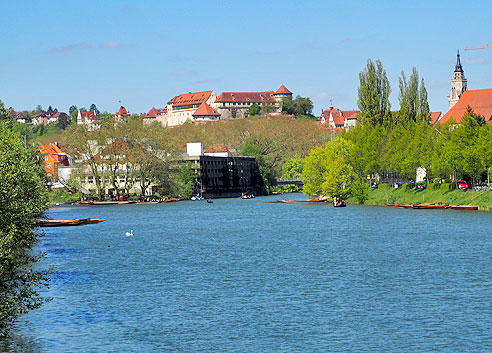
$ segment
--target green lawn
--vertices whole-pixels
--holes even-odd
[[[49,203],[52,204],[61,203],[59,204],[66,203],[71,203],[80,200],[80,195],[79,193],[59,192],[52,191],[48,192]]]

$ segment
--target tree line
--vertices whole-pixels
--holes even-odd
[[[385,72],[380,61],[373,62],[369,60],[366,67],[359,75],[358,102],[360,112],[357,126],[343,133],[325,146],[314,149],[301,163],[295,159],[283,169],[286,177],[299,172],[299,166],[303,167],[301,174],[304,184],[304,192],[309,194],[345,198],[351,195],[358,197],[363,201],[370,183],[376,180],[376,176],[395,175],[408,180],[415,180],[417,168],[425,168],[428,182],[436,182],[448,179],[455,180],[464,179],[474,183],[489,181],[489,170],[492,165],[492,126],[485,124],[484,117],[474,113],[469,106],[461,124],[451,121],[442,126],[433,126],[429,124],[430,112],[423,78],[420,81],[417,71],[414,67],[408,81],[403,71],[399,80],[399,94],[400,110],[391,112],[389,100],[391,89]]]

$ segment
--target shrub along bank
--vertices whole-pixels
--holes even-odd
[[[372,205],[383,205],[387,203],[436,203],[440,202],[444,204],[470,205],[479,206],[479,210],[492,211],[492,191],[484,190],[485,191],[461,190],[445,190],[440,188],[433,190],[406,190],[403,188],[393,189],[395,188],[380,188],[368,190],[367,199],[363,204]],[[353,197],[348,200],[348,203],[360,203]]]

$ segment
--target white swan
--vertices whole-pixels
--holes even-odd
[[[133,236],[133,230],[132,228],[131,232],[126,232],[125,235],[128,236]]]

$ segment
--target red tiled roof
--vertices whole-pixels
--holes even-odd
[[[274,95],[274,91],[267,91],[265,92],[223,92],[218,98],[217,96],[216,102],[259,102],[257,103],[264,102],[275,102]]]
[[[129,115],[129,113],[124,106],[120,106],[119,110],[117,111],[119,112],[115,112],[117,113],[113,115],[115,116],[125,116]]]
[[[207,91],[191,93],[183,94],[176,96],[169,101],[168,104],[172,104],[174,107],[187,105],[200,104],[203,102],[207,101],[210,96],[212,92],[211,90]]]
[[[292,92],[291,92],[282,84],[280,88],[274,93],[276,94],[292,94]]]
[[[212,108],[205,102],[203,102],[199,107],[192,115],[195,116],[219,116],[221,115]]]
[[[449,121],[452,117],[457,123],[461,123],[463,117],[466,111],[468,106],[470,106],[474,113],[484,116],[486,123],[492,123],[492,89],[481,89],[479,90],[470,90],[463,93],[459,100],[437,123],[444,124]]]
[[[167,113],[167,107],[164,107],[159,113],[163,114]]]
[[[97,117],[93,111],[80,111],[82,118],[85,118],[93,120],[97,120]]]
[[[233,156],[231,155],[237,154],[237,150],[232,146],[218,145],[212,145],[206,149],[205,153],[222,153],[226,152],[228,155],[229,156]]]
[[[322,116],[323,116],[326,122],[329,122],[330,117],[330,113],[336,126],[343,126],[345,122],[345,120],[350,119],[356,119],[358,111],[354,110],[350,110],[342,111],[338,109],[331,107],[331,108],[322,112]],[[321,121],[321,117],[317,120]]]
[[[148,112],[148,113],[143,115],[143,118],[156,118],[158,113],[160,112],[154,107]]]
[[[431,114],[430,122],[433,126],[435,124],[442,115],[442,112],[431,112],[430,114]]]

